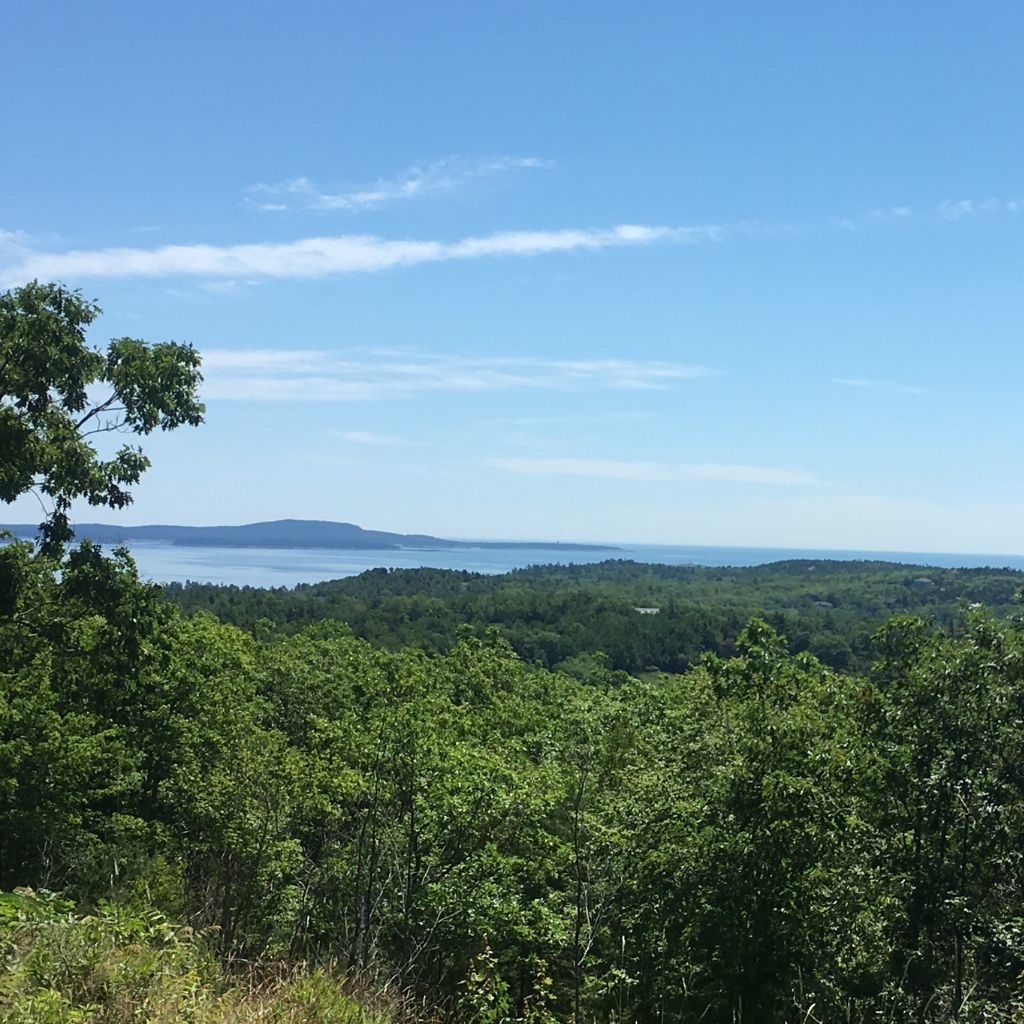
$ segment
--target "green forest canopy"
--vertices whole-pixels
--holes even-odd
[[[751,617],[758,614],[786,635],[791,653],[807,651],[836,669],[866,669],[879,653],[872,636],[893,613],[925,616],[944,629],[955,629],[971,605],[983,604],[1001,618],[1015,612],[1024,574],[1009,569],[944,569],[881,562],[802,560],[745,568],[656,565],[614,560],[590,565],[539,566],[498,576],[439,569],[373,570],[351,578],[278,590],[204,584],[168,585],[168,596],[188,613],[204,609],[237,626],[282,634],[326,618],[347,623],[355,634],[392,650],[409,645],[436,652],[449,651],[466,624],[481,636],[494,629],[528,662],[575,672],[591,655],[604,654],[610,668],[628,672],[685,671],[705,653],[730,654],[739,634]],[[637,608],[656,609],[656,614],[638,614]]]

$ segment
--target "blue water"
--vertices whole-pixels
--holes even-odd
[[[528,566],[556,562],[589,563],[614,558],[675,565],[692,564],[711,566],[751,566],[787,559],[868,559],[946,567],[1003,567],[1024,570],[1024,556],[848,551],[825,550],[645,545],[621,545],[621,550],[556,552],[546,548],[373,551],[215,547],[194,547],[139,543],[130,546],[142,576],[158,582],[184,581],[209,582],[258,587],[285,587],[354,575],[375,567],[400,568],[434,567],[494,574]]]

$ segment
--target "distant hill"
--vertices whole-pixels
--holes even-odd
[[[616,551],[621,549],[610,546],[552,542],[510,542],[456,541],[418,534],[402,534],[364,529],[354,524],[314,520],[285,519],[237,526],[205,526],[201,527],[164,525],[129,526],[93,523],[81,523],[74,526],[76,540],[88,539],[98,544],[115,544],[137,542],[159,542],[183,546],[318,548],[385,550],[416,549],[536,549],[566,551]],[[35,538],[39,528],[33,524],[15,524],[0,527],[20,538]]]

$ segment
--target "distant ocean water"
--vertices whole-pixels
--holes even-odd
[[[674,565],[753,566],[788,559],[867,559],[945,567],[994,567],[1024,570],[1024,556],[952,554],[660,545],[621,545],[618,551],[553,551],[549,548],[370,551],[330,549],[296,549],[174,546],[169,544],[139,543],[130,546],[141,575],[158,583],[193,581],[260,587],[286,587],[355,575],[376,567],[397,568],[432,567],[495,574],[532,565],[559,563],[590,563],[615,558]]]

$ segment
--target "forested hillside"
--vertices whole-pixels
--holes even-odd
[[[686,671],[705,653],[732,654],[739,632],[757,614],[786,636],[790,653],[810,652],[834,669],[865,670],[880,652],[872,637],[891,614],[923,615],[944,630],[957,629],[970,605],[983,604],[1001,618],[1015,612],[1024,574],[1009,569],[949,569],[878,562],[838,561],[796,561],[746,568],[653,565],[620,560],[588,565],[541,566],[497,576],[438,569],[373,570],[352,578],[276,590],[203,584],[169,585],[166,593],[188,613],[207,609],[224,621],[267,635],[281,635],[326,618],[348,623],[355,634],[392,650],[408,645],[439,653],[450,650],[464,624],[481,637],[495,629],[526,662],[580,672],[597,653],[610,668],[631,673]]]
[[[1024,1019],[1024,627],[1011,611],[1015,574],[801,562],[734,572],[609,563],[588,568],[536,569],[499,579],[448,573],[378,573],[287,593],[192,587],[169,592],[139,579],[128,553],[66,544],[70,497],[118,505],[145,466],[136,449],[105,463],[79,430],[87,386],[112,385],[137,432],[201,418],[192,351],[122,344],[107,360],[89,360],[79,327],[95,311],[61,288],[36,285],[0,298],[0,428],[20,446],[0,449],[4,497],[36,486],[57,498],[41,541],[0,547],[0,889],[0,1017],[24,1023],[194,1020],[539,1022],[1007,1022]],[[840,672],[784,637],[752,609],[810,632],[826,621],[836,638],[866,637],[876,616],[891,613]],[[675,674],[632,674],[631,649],[642,666],[660,636]]]
[[[354,550],[445,549],[481,548],[490,549],[540,548],[555,551],[618,550],[609,546],[558,543],[474,542],[454,541],[422,534],[404,534],[364,529],[353,524],[324,521],[288,519],[232,526],[186,526],[164,525],[129,526],[118,524],[76,523],[76,535],[80,541],[86,539],[103,544],[121,544],[135,541],[167,543],[184,546],[305,548]],[[33,539],[37,528],[27,524],[13,524],[6,527],[15,537]]]

